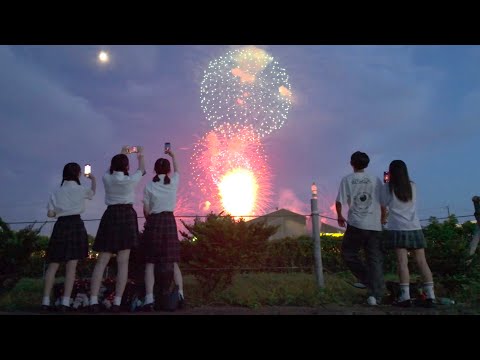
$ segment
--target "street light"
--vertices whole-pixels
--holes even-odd
[[[313,182],[311,187],[312,197],[312,198],[317,199],[317,187],[315,183],[316,182]]]

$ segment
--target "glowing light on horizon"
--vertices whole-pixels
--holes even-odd
[[[226,211],[233,215],[249,215],[260,214],[270,205],[271,187],[271,174],[260,136],[249,126],[244,126],[237,124],[224,124],[217,129],[213,130],[204,135],[194,146],[194,153],[191,159],[191,163],[195,183],[199,188],[204,197],[202,209],[213,211]],[[248,207],[250,211],[240,214],[232,203],[232,199],[236,199],[242,209],[247,207],[242,199],[236,198],[237,195],[245,196],[252,205]],[[247,184],[235,188],[232,183],[239,184],[239,178]],[[254,182],[248,180],[247,173],[252,174]]]
[[[222,205],[226,212],[227,212],[233,216],[238,216],[251,214],[255,206],[255,202],[257,197],[258,185],[254,173],[250,170],[242,168],[238,168],[230,171],[225,174],[220,181],[218,187]]]

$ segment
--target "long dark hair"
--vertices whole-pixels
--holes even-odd
[[[73,181],[77,182],[78,185],[80,185],[79,176],[80,178],[81,169],[79,164],[75,163],[71,162],[73,163],[68,163],[64,166],[62,178],[61,186],[63,186],[64,181]]]
[[[400,201],[405,202],[412,200],[412,188],[406,164],[401,160],[395,160],[390,163],[389,170],[390,177],[389,180],[389,187],[390,193],[395,193],[396,196]]]
[[[110,174],[113,174],[114,171],[120,171],[124,173],[127,177],[129,175],[128,170],[129,166],[129,162],[128,157],[124,154],[117,154],[111,159]]]
[[[170,178],[168,177],[168,173],[169,173],[171,169],[169,160],[164,158],[159,158],[155,163],[154,168],[154,172],[155,170],[156,174],[153,179],[153,182],[159,182],[160,180],[159,176],[157,175],[165,174],[164,180],[164,184],[170,184]]]

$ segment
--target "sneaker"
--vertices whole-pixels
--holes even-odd
[[[369,296],[367,299],[367,304],[371,306],[377,306],[378,304],[376,298],[372,296]]]
[[[357,282],[353,284],[353,287],[360,289],[366,289],[367,287],[367,286],[360,282]]]

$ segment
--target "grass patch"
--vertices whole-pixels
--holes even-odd
[[[331,274],[325,273],[326,289],[318,289],[316,283],[314,275],[305,273],[251,273],[235,275],[231,286],[224,290],[211,292],[207,297],[203,295],[199,284],[192,275],[184,276],[185,295],[189,305],[194,307],[205,305],[216,306],[227,305],[254,308],[262,306],[296,306],[317,307],[323,304],[336,304],[342,306],[348,306],[363,303],[366,297],[366,291],[357,289],[350,285],[355,280],[350,272]],[[19,311],[38,310],[42,298],[43,284],[43,279],[22,278],[12,290],[0,297],[0,310],[7,311]],[[456,300],[457,304],[463,302],[471,306],[479,307],[480,284],[475,283],[454,296],[449,296]],[[436,292],[439,297],[451,294],[443,294],[441,283],[436,283]],[[396,274],[386,274],[385,280],[397,280]],[[58,278],[58,282],[64,281],[62,278]]]
[[[315,307],[322,304],[333,303],[341,305],[349,305],[363,301],[365,296],[365,291],[356,289],[346,282],[351,280],[347,274],[325,274],[326,289],[318,289],[314,275],[303,273],[250,273],[248,274],[238,274],[234,277],[232,285],[223,291],[216,291],[210,294],[206,298],[202,296],[199,288],[193,276],[185,276],[185,293],[189,303],[194,306],[205,305],[233,305],[254,308],[261,306],[310,306]]]
[[[0,309],[5,311],[28,310],[38,308],[42,298],[43,288],[43,279],[23,278],[18,281],[18,282],[13,289],[8,292],[1,297],[0,298]]]

